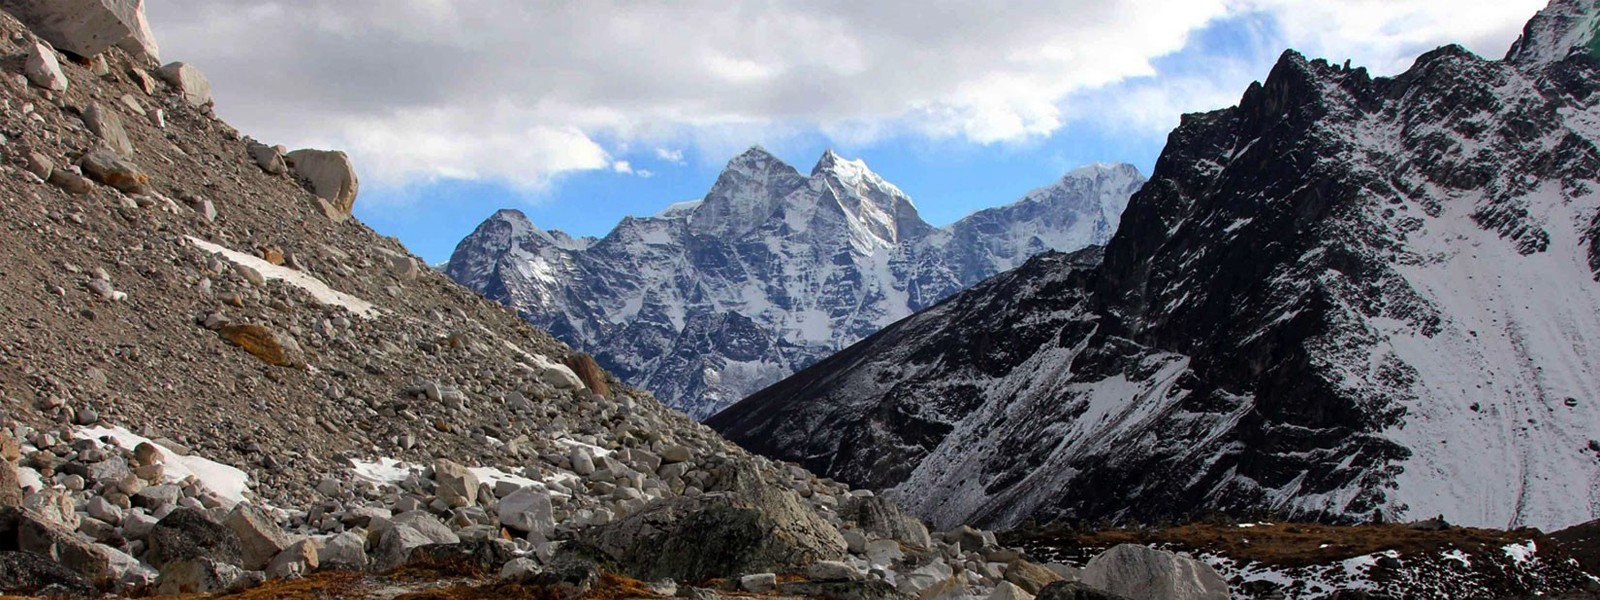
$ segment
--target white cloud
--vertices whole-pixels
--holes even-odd
[[[1528,19],[1547,4],[1547,0],[1343,0],[1333,2],[1298,0],[1246,0],[1252,8],[1273,13],[1281,27],[1284,39],[1308,54],[1337,60],[1346,58],[1379,74],[1391,75],[1404,71],[1418,54],[1446,44],[1461,44],[1487,58],[1501,58]]]
[[[612,163],[611,168],[613,172],[625,174],[632,174],[634,171],[629,162],[624,160],[619,160]]]
[[[657,159],[670,163],[681,165],[685,163],[683,153],[681,150],[658,147],[654,149],[654,153]]]
[[[756,142],[782,146],[785,136],[819,133],[855,145],[901,134],[963,140],[981,144],[1039,139],[1078,119],[1101,119],[1114,128],[1156,133],[1176,122],[1177,112],[1230,104],[1283,45],[1393,73],[1423,49],[1454,40],[1490,56],[1500,53],[1541,0],[1123,0],[1033,0],[991,4],[946,0],[778,2],[581,2],[396,0],[165,0],[147,5],[166,58],[198,64],[214,82],[219,114],[265,142],[350,149],[365,180],[378,185],[398,185],[437,178],[498,179],[536,190],[564,171],[632,169],[627,148],[652,148],[660,161],[683,165],[685,145],[712,159]],[[1159,74],[1155,61],[1186,48],[1195,32],[1219,19],[1265,15],[1272,24],[1265,54],[1219,59],[1218,68]]]

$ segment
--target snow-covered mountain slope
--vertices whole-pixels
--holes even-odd
[[[1498,527],[1571,525],[1600,516],[1600,210],[1600,62],[1592,48],[1595,3],[1562,0],[1536,18],[1504,61],[1488,61],[1454,45],[1430,52],[1397,78],[1380,78],[1290,52],[1231,109],[1185,116],[1169,139],[1150,182],[1134,195],[1098,267],[1093,252],[1043,257],[913,317],[721,413],[709,423],[737,442],[847,481],[892,488],[892,495],[942,527],[969,521],[996,526],[1057,519],[1160,520],[1220,511],[1350,521],[1445,516],[1454,522]]]
[[[653,391],[664,401],[702,419],[749,394],[959,290],[1047,250],[1072,250],[1106,241],[1142,176],[1130,165],[1096,165],[1077,170],[1013,204],[980,212],[943,229],[923,222],[910,198],[858,160],[846,160],[829,150],[806,176],[757,146],[730,161],[704,199],[673,204],[654,217],[627,218],[603,239],[578,239],[536,227],[518,210],[500,210],[459,244],[446,269],[455,281],[518,310],[530,321],[584,351],[625,380]]]

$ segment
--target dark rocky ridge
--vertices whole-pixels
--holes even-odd
[[[1594,54],[1582,49],[1536,48],[1538,40],[1588,40],[1546,27],[1592,27],[1594,6],[1558,0],[1545,12],[1580,15],[1535,19],[1507,61],[1489,61],[1453,45],[1425,54],[1405,74],[1385,79],[1290,52],[1232,108],[1183,117],[1144,188],[1134,195],[1098,268],[1056,256],[997,277],[736,405],[708,422],[733,440],[851,482],[882,488],[940,526],[968,522],[1013,526],[1027,519],[1183,520],[1215,511],[1338,521],[1444,514],[1456,521],[1493,526],[1564,526],[1594,518],[1587,482],[1600,476],[1588,432],[1600,416],[1583,401],[1600,390],[1600,368],[1581,349],[1600,341],[1590,307],[1600,306],[1596,276],[1597,170]],[[985,346],[1022,330],[1046,340],[1022,346]]]

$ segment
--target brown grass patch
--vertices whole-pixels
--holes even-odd
[[[394,600],[563,600],[555,590],[543,587],[496,583],[483,583],[448,587],[411,593],[398,596]],[[603,573],[593,589],[578,598],[582,600],[620,600],[640,598],[657,598],[661,596],[650,593],[648,583],[608,573]]]

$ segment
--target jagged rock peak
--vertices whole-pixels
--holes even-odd
[[[1600,3],[1595,0],[1553,0],[1547,7],[1539,12],[1526,24],[1523,32],[1509,50],[1505,60],[1521,66],[1535,67],[1563,60],[1577,53],[1588,53],[1592,58],[1600,57],[1600,49],[1596,43],[1596,32],[1600,25]]]

